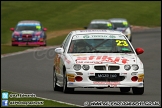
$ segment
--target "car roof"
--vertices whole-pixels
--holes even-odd
[[[94,29],[88,29],[86,30],[78,30],[72,31],[73,36],[74,35],[78,34],[82,35],[80,34],[88,34],[92,33],[90,34],[97,33],[102,33],[100,34],[104,33],[102,34],[108,34],[106,33],[111,34],[117,34],[121,35],[124,34],[119,31],[111,30],[97,29],[92,30]]]
[[[128,23],[127,19],[123,18],[112,18],[107,20],[111,22],[115,22],[122,21],[120,22],[124,21],[127,21]]]
[[[111,22],[105,19],[95,19],[90,22],[92,23],[97,23],[102,22],[100,23],[106,22],[104,23],[109,22]]]
[[[23,20],[21,21],[17,22],[19,23],[40,23],[40,21],[34,20]]]

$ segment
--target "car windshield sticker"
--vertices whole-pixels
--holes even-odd
[[[121,62],[121,63],[126,64],[129,60],[125,58],[118,57],[104,56],[91,56],[87,57],[77,57],[76,59],[76,63],[90,63],[94,64],[92,63],[97,64],[102,64],[104,62],[118,63]]]
[[[37,30],[41,30],[41,26],[37,25],[36,28]]]
[[[110,28],[112,28],[112,24],[111,23],[107,23],[107,26]]]
[[[123,23],[124,26],[128,26],[128,24],[125,20]]]
[[[100,34],[95,34],[97,35],[93,34],[92,35],[90,34],[88,35],[77,35],[73,36],[73,39],[71,40],[84,39],[119,39],[123,40],[121,39],[125,40],[125,38],[121,35],[114,35]]]
[[[35,31],[31,31],[27,30],[29,31],[22,31],[22,34],[33,34],[34,32]]]
[[[117,46],[128,46],[128,42],[127,44],[126,40],[116,40]]]
[[[106,24],[108,22],[104,21],[92,21],[91,24]]]
[[[116,22],[120,23],[124,21],[122,20],[112,20],[110,21],[115,23]]]
[[[26,25],[31,26],[40,26],[40,24],[38,23],[19,23],[18,26],[28,26]]]
[[[129,48],[123,48],[120,50],[125,51],[130,51]]]

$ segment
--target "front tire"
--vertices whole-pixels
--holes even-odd
[[[121,87],[120,90],[122,93],[129,92],[130,91],[130,87]]]
[[[57,83],[57,79],[56,74],[54,69],[53,71],[53,90],[55,91],[59,91],[60,87],[55,83]]]
[[[133,94],[138,95],[142,95],[144,92],[144,87],[132,87]]]
[[[74,88],[68,88],[67,85],[67,80],[66,73],[64,73],[63,78],[63,92],[66,93],[70,93],[74,91]]]

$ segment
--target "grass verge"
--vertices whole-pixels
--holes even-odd
[[[2,101],[1,108],[4,104],[4,100],[8,100],[7,106],[12,107],[77,107],[77,106],[70,104],[72,105],[68,104],[62,103],[51,100],[47,100],[36,97],[33,97],[37,95],[35,94],[31,95],[31,97],[23,97],[19,98],[18,96],[22,96],[23,95],[20,95],[24,93],[19,93],[7,91],[5,90],[1,90],[2,97],[3,97],[3,93],[8,93],[8,99],[5,99],[1,98],[1,103]],[[11,97],[11,96],[15,96],[16,97]],[[13,105],[14,104],[16,105]]]

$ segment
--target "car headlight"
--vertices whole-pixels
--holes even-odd
[[[80,64],[76,64],[72,67],[75,68],[73,69],[77,71],[81,69],[81,65]]]
[[[89,70],[90,66],[89,68],[89,65],[84,65],[81,67],[85,70]]]
[[[131,68],[131,66],[129,65],[125,65],[124,68],[126,70],[130,70]]]
[[[137,64],[133,64],[135,65],[132,65],[133,70],[135,70],[135,71],[139,69],[139,66]]]

